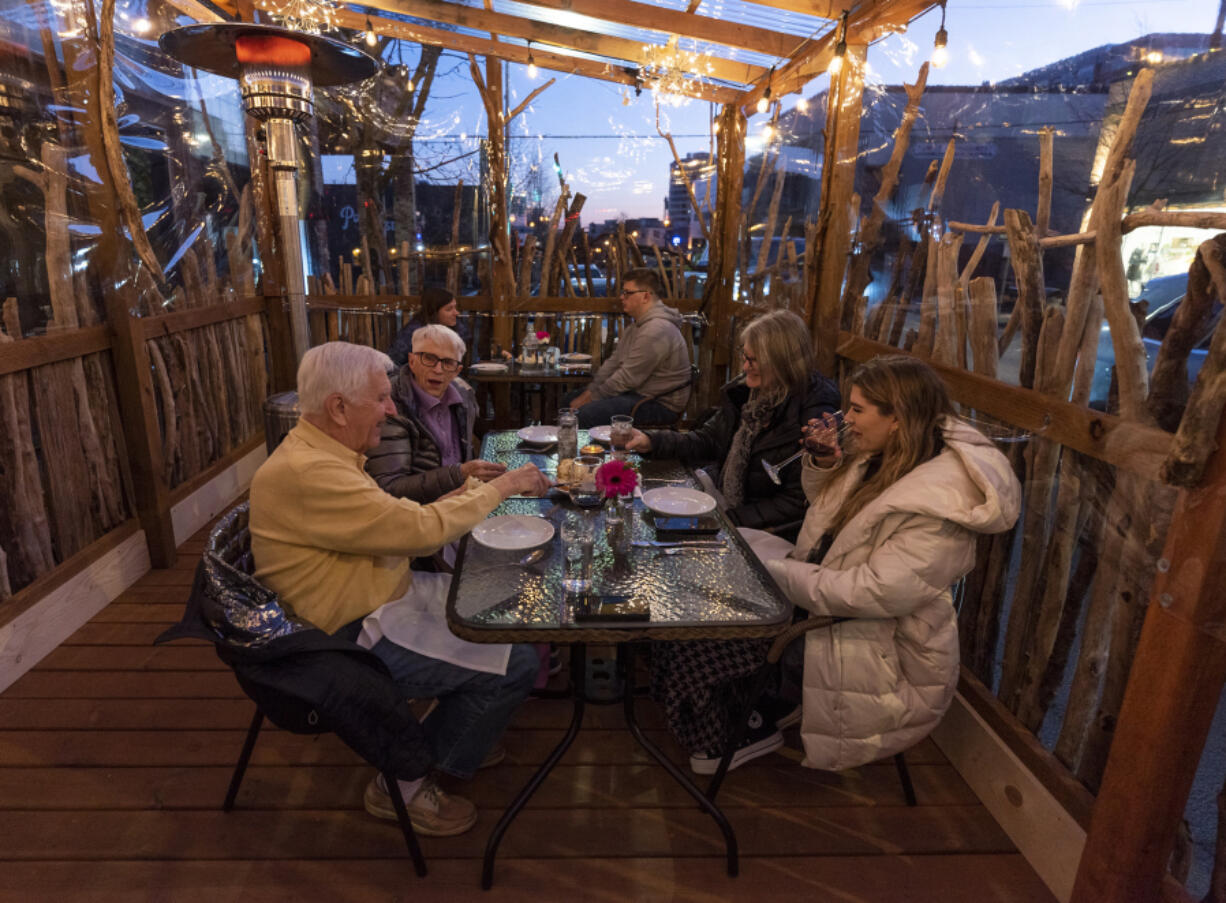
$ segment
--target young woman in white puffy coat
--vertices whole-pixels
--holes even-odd
[[[852,767],[904,750],[931,732],[950,705],[958,677],[959,643],[950,586],[973,568],[977,534],[1006,531],[1017,520],[1021,488],[1006,458],[982,434],[955,417],[944,385],[933,369],[912,357],[890,356],[868,361],[853,372],[845,421],[845,456],[835,439],[833,420],[811,423],[810,447],[820,451],[806,456],[803,483],[811,505],[794,549],[765,534],[748,537],[791,602],[815,614],[851,619],[805,634],[801,731],[807,767],[835,770]]]

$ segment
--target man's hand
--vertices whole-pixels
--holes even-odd
[[[542,496],[551,488],[552,483],[546,475],[542,474],[534,464],[527,464],[519,468],[507,472],[491,480],[490,484],[498,489],[504,499],[513,495]]]
[[[631,451],[642,452],[650,452],[652,448],[652,444],[650,439],[645,433],[638,429],[633,429],[629,438],[626,444],[626,448]]]
[[[590,390],[584,390],[580,395],[573,399],[570,405],[572,408],[577,409],[593,401],[593,400]]]
[[[505,464],[491,462],[480,459],[472,459],[461,464],[461,474],[466,479],[472,475],[484,482],[488,482],[505,473],[507,469]]]

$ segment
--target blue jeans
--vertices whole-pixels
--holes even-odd
[[[410,699],[438,699],[438,705],[423,722],[423,728],[434,752],[437,770],[460,779],[469,779],[501,736],[514,712],[531,691],[539,665],[538,653],[531,645],[512,645],[505,676],[462,668],[409,650],[383,638],[371,649],[387,666],[402,692]],[[339,629],[336,635],[355,641],[361,630],[362,618]]]
[[[585,429],[609,423],[612,415],[623,414],[629,415],[634,407],[644,396],[632,393],[628,393],[590,402],[579,409],[577,414],[578,426]],[[641,405],[635,415],[636,419],[654,425],[666,425],[676,422],[680,415],[656,401],[647,401]],[[563,404],[568,404],[584,390],[569,393],[563,400]]]

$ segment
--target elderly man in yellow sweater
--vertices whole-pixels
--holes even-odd
[[[484,483],[474,478],[429,506],[386,494],[364,470],[365,452],[380,442],[380,424],[393,409],[388,371],[395,367],[385,354],[365,346],[333,341],[310,349],[301,360],[297,380],[302,417],[254,476],[250,493],[250,526],[256,577],[276,592],[289,611],[328,632],[353,639],[382,658],[407,697],[439,700],[423,725],[435,751],[436,771],[417,782],[400,782],[415,830],[437,837],[465,832],[476,822],[473,803],[439,789],[438,772],[466,780],[480,767],[495,764],[505,753],[497,743],[512,713],[528,695],[539,663],[530,646],[483,646],[458,640],[446,627],[444,609],[450,575],[409,571],[411,558],[430,554],[467,533],[511,494],[542,495],[550,481],[530,464]],[[381,818],[396,818],[382,775],[368,785],[364,801],[368,812]]]

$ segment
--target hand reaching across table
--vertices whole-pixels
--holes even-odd
[[[553,486],[552,481],[533,464],[529,463],[501,475],[490,481],[490,485],[496,487],[502,495],[504,499],[514,495],[521,495],[538,497],[543,495]]]
[[[507,469],[505,464],[487,461],[482,459],[472,459],[461,464],[461,473],[465,479],[473,475],[484,482],[488,482],[505,473]]]

